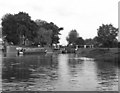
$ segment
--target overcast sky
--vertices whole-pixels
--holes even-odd
[[[61,31],[61,41],[60,39],[61,44],[66,44],[66,37],[70,31],[70,30],[75,29],[79,32],[79,36],[83,37],[84,39],[88,38],[92,38],[96,36],[97,34],[97,29],[103,24],[108,24],[110,23],[114,25],[112,26],[118,27],[118,1],[120,0],[0,0],[0,19],[2,18],[4,14],[9,13],[13,14],[18,12],[21,11],[28,13],[30,13],[29,14],[33,20],[39,19],[44,20],[48,22],[53,22],[59,27],[64,27],[64,29],[65,30]]]

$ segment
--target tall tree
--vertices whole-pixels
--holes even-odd
[[[6,14],[2,19],[2,26],[3,36],[6,36],[6,40],[9,42],[13,42],[13,44],[20,44],[21,42],[21,38],[25,37],[24,38],[24,40],[28,39],[28,40],[32,41],[36,35],[36,31],[38,28],[36,24],[32,19],[31,21],[31,17],[26,13],[24,12],[20,12],[17,14],[13,14],[15,15],[10,14]]]
[[[94,47],[99,47],[100,44],[98,40],[98,36],[95,36],[93,39],[93,43]]]
[[[94,43],[92,38],[88,38],[90,39],[85,39],[85,44],[88,45],[92,45]]]
[[[50,46],[52,41],[51,35],[52,37],[52,30],[46,30],[46,29],[42,27],[38,29],[40,30],[37,31],[37,37],[35,39],[35,44],[38,44],[36,45],[41,44],[39,45],[43,46],[45,45]]]
[[[9,42],[13,42],[17,43],[19,40],[19,39],[15,37],[17,37],[16,34],[16,30],[15,32],[16,26],[17,25],[13,23],[15,23],[15,20],[14,15],[10,14],[5,14],[7,15],[3,16],[2,21],[2,36],[6,37],[7,41]],[[12,33],[13,33],[13,34],[12,35]],[[16,38],[16,39],[15,40],[15,38]]]
[[[85,43],[83,38],[82,37],[78,37],[75,42],[76,45],[84,45],[84,43]]]
[[[77,31],[75,30],[71,30],[66,38],[66,39],[68,43],[68,45],[72,44],[75,45],[75,43],[79,35]]]
[[[51,38],[51,45],[54,44],[60,43],[59,42],[60,37],[59,39],[60,31],[64,29],[61,27],[59,27],[52,22],[49,23],[45,21],[41,20],[36,20],[36,24],[40,27],[38,28],[44,28],[45,30],[43,31],[48,31],[44,33],[48,33],[47,32],[51,35],[49,35]]]
[[[52,22],[48,23],[47,23],[42,26],[44,27],[48,30],[52,30],[52,43],[50,44],[55,44],[59,43],[59,38],[60,40],[59,36],[60,34],[61,36],[60,31],[64,29],[61,27],[59,27]]]
[[[111,24],[105,24],[107,25],[101,24],[103,25],[98,28],[100,29],[97,29],[98,33],[98,40],[103,46],[104,47],[113,47],[115,42],[116,42],[117,38],[116,40],[116,36],[118,35],[118,28],[113,27],[113,25]]]

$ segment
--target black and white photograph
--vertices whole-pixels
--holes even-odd
[[[119,0],[0,0],[0,92],[5,93],[58,93],[70,92],[85,93],[119,93],[120,89],[120,83],[119,85],[120,75],[120,38],[120,4]]]

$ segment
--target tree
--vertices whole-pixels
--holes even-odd
[[[73,44],[71,45],[75,45],[75,43],[79,35],[77,31],[75,30],[71,30],[66,38],[66,39],[68,43],[68,45]]]
[[[40,30],[37,31],[37,37],[35,38],[35,42],[38,46],[39,43],[42,47],[43,46],[45,45],[50,46],[52,41],[51,35],[52,37],[52,30],[46,30],[46,29],[42,27],[38,29]]]
[[[48,37],[50,38],[51,37],[50,41],[51,39],[51,45],[54,44],[60,43],[59,42],[60,37],[59,39],[60,31],[64,29],[61,27],[59,27],[52,22],[49,23],[45,21],[41,20],[37,20],[35,21],[36,23],[39,27],[39,28],[43,28],[46,29],[42,31],[47,31],[44,33],[49,34]]]
[[[94,47],[99,47],[100,44],[98,40],[98,36],[95,36],[93,39],[93,43]]]
[[[42,26],[44,27],[48,30],[52,30],[52,43],[50,44],[55,44],[59,43],[59,38],[60,40],[59,36],[60,34],[61,36],[60,31],[64,29],[61,27],[59,27],[52,22],[48,23],[47,23]]]
[[[113,27],[113,25],[111,24],[107,25],[109,24],[104,25],[103,23],[102,26],[99,27],[99,29],[97,29],[98,33],[98,42],[102,44],[103,47],[113,47],[117,39],[116,40],[116,36],[118,35],[118,28]]]
[[[84,43],[85,43],[83,38],[82,37],[78,37],[75,42],[76,45],[84,45]]]
[[[9,42],[13,42],[14,45],[15,43],[15,45],[23,43],[24,42],[21,42],[21,39],[23,39],[24,36],[24,40],[22,40],[23,41],[25,41],[27,38],[29,41],[33,41],[34,37],[36,36],[36,32],[38,28],[36,24],[32,19],[31,21],[31,17],[26,13],[24,12],[20,12],[17,14],[13,14],[15,15],[10,14],[6,14],[2,19],[2,26],[3,36],[6,36],[6,40]]]
[[[15,44],[19,42],[19,38],[17,38],[18,36],[16,34],[17,24],[16,26],[15,21],[16,23],[14,15],[10,14],[5,14],[7,15],[3,16],[2,21],[2,36],[7,37],[5,38],[8,42],[12,42],[15,43]]]
[[[93,43],[94,43],[92,38],[88,38],[90,39],[85,39],[85,44],[88,45],[93,45]]]

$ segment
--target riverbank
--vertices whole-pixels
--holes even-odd
[[[106,48],[79,48],[76,52],[77,54],[82,56],[87,57],[93,58],[98,61],[114,62],[117,62],[117,64],[120,59],[119,57],[118,57],[120,53],[120,49],[118,48],[108,48],[110,49]],[[8,55],[9,53],[10,57],[12,55],[16,55],[17,54],[16,47],[19,47],[17,46],[9,46],[7,47],[7,51],[6,51]],[[62,53],[60,52],[58,50],[56,51],[52,51],[54,50],[48,47],[42,47],[43,51],[44,49],[47,50],[47,53]],[[37,46],[35,49],[34,47],[34,52],[37,48],[37,51],[39,49]],[[23,47],[25,48],[29,48],[31,51],[31,47]]]
[[[19,46],[6,46],[6,50],[3,51],[3,52],[5,56],[9,56],[9,57],[18,55],[18,50],[21,49],[25,50],[25,52],[23,53],[28,54],[40,54],[48,52],[46,53],[52,53],[52,49],[48,47],[29,47],[21,46],[23,47]]]
[[[113,62],[118,62],[120,59],[118,56],[119,56],[120,52],[120,50],[117,48],[108,48],[110,49],[106,48],[80,48],[79,50],[78,48],[77,54],[88,57],[93,58],[98,61],[102,61]]]

